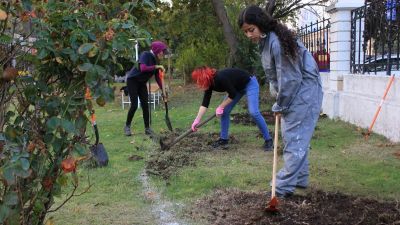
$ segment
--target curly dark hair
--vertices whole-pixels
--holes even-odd
[[[279,39],[280,43],[283,48],[284,54],[288,56],[293,59],[296,59],[297,55],[298,46],[296,40],[296,34],[283,24],[279,22],[270,15],[264,10],[258,6],[254,5],[250,5],[243,10],[240,14],[238,20],[238,24],[240,28],[245,23],[254,25],[258,27],[262,33],[268,33],[272,31],[275,32]]]

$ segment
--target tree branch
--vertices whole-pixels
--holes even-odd
[[[47,213],[51,213],[56,211],[58,210],[64,205],[73,197],[81,196],[83,194],[89,191],[89,190],[92,186],[91,182],[90,184],[90,179],[88,176],[88,183],[89,183],[87,187],[86,186],[85,190],[80,193],[75,195],[76,194],[74,194],[78,187],[78,184],[73,183],[74,188],[69,196],[57,207],[53,210],[48,210]]]
[[[301,3],[301,0],[297,0],[291,4],[283,9],[279,10],[276,15],[273,16],[276,18],[282,18],[287,16],[291,13],[305,7],[318,6],[326,6],[326,4],[327,0],[311,1],[303,4],[299,4],[300,1]]]

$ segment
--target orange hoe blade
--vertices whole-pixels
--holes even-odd
[[[272,198],[265,209],[266,211],[271,212],[277,212],[279,211],[277,207],[278,205],[278,200],[276,196]]]
[[[272,178],[272,182],[271,199],[266,208],[265,209],[266,211],[271,212],[275,212],[279,211],[277,207],[278,205],[278,200],[276,196],[276,177],[277,157],[278,142],[279,130],[279,123],[280,117],[281,116],[277,115],[275,117],[275,124],[274,143],[274,152],[273,163]]]

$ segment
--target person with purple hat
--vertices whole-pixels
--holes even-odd
[[[138,103],[137,98],[139,97],[142,109],[145,128],[145,134],[149,135],[153,133],[150,127],[149,110],[147,102],[148,102],[148,90],[146,84],[150,78],[154,75],[158,85],[162,90],[161,76],[160,78],[159,70],[165,71],[164,67],[160,65],[160,61],[167,52],[168,48],[166,44],[161,41],[155,41],[151,43],[151,50],[142,52],[140,55],[137,67],[133,67],[127,74],[127,86],[131,104],[130,108],[127,115],[126,123],[124,128],[124,132],[126,136],[132,136],[131,128],[131,124],[135,113],[138,107]]]

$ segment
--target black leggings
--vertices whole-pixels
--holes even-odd
[[[136,111],[138,107],[138,103],[137,99],[139,96],[141,106],[142,108],[143,115],[145,128],[149,128],[149,118],[148,97],[148,90],[146,86],[146,82],[140,82],[133,78],[128,78],[127,80],[127,84],[131,105],[127,116],[126,125],[130,127],[131,125],[132,120]]]

